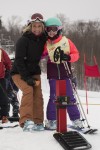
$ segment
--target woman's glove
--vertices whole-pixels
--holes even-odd
[[[27,84],[31,86],[35,86],[36,83],[34,79],[32,78],[34,77],[30,77],[26,79]]]
[[[28,85],[33,86],[38,86],[40,83],[40,81],[36,79],[31,76],[32,77],[22,78],[22,79],[27,82]]]

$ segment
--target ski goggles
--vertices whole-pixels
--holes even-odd
[[[50,27],[46,27],[46,31],[49,32],[51,31],[56,32],[61,29],[63,28],[61,26],[57,27],[59,26],[48,26]]]
[[[43,16],[41,14],[37,13],[35,14],[33,14],[31,18],[31,21],[36,22],[36,21],[43,22],[45,22],[43,20]]]

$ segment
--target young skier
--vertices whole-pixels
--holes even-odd
[[[46,36],[44,32],[44,22],[42,14],[36,13],[32,15],[31,20],[28,24],[28,26],[24,29],[22,37],[17,41],[16,47],[16,51],[14,64],[12,70],[12,78],[14,82],[17,86],[22,92],[22,98],[20,108],[20,119],[19,121],[20,125],[23,129],[23,131],[28,131],[30,132],[35,130],[39,131],[44,130],[43,119],[44,121],[43,104],[43,98],[41,88],[41,81],[40,76],[41,72],[39,64],[46,40]]]
[[[8,121],[7,112],[8,114],[8,99],[6,91],[6,87],[5,74],[9,74],[9,73],[11,69],[11,61],[8,55],[5,51],[6,50],[4,50],[0,48],[0,117],[1,123],[7,123]]]
[[[49,18],[45,23],[47,35],[48,35],[48,41],[46,42],[45,49],[43,55],[43,56],[47,56],[48,54],[47,71],[47,78],[49,79],[50,91],[50,98],[48,102],[47,109],[47,115],[46,128],[51,129],[56,129],[56,108],[55,104],[56,94],[56,80],[61,79],[62,79],[66,80],[66,84],[67,88],[66,95],[70,97],[71,102],[75,104],[76,100],[74,96],[72,86],[71,87],[69,76],[67,76],[63,61],[67,61],[69,67],[71,72],[71,62],[76,62],[79,58],[79,53],[73,42],[69,39],[62,35],[62,25],[61,21],[57,18]],[[82,128],[83,128],[82,121],[81,123],[80,117],[80,113],[77,106],[75,105],[70,105],[72,106],[67,106],[67,109],[70,119],[75,127]],[[57,62],[55,62],[54,57],[54,52],[58,49],[56,48],[60,47],[62,53],[60,59],[59,58]]]

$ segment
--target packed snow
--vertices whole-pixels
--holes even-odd
[[[39,132],[35,131],[31,133],[29,132],[23,132],[21,128],[20,127],[16,127],[12,129],[11,128],[7,129],[4,129],[0,130],[0,150],[63,150],[63,149],[59,143],[54,139],[53,134],[57,131],[41,131]],[[78,91],[78,94],[84,109],[86,115],[90,126],[91,126],[98,129],[98,131],[96,134],[92,135],[87,134],[87,135],[82,134],[86,139],[92,146],[91,150],[100,150],[100,117],[99,119],[100,113],[100,92],[92,92],[88,91],[89,112],[89,114],[87,114],[86,110],[86,106],[85,104],[86,100],[85,91],[76,90]],[[46,107],[49,97],[49,87],[48,82],[46,78],[46,75],[42,75],[42,85],[44,101],[44,112],[47,112],[46,111]],[[20,101],[21,95],[21,91],[19,91],[18,96],[19,101]],[[67,120],[68,124],[71,123],[67,115]],[[46,113],[45,113],[44,117],[46,120]],[[67,130],[69,130],[68,128]]]

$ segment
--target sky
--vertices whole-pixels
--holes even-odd
[[[5,24],[10,17],[14,16],[18,16],[20,17],[22,21],[21,24],[26,24],[27,20],[29,20],[32,14],[38,12],[43,14],[45,20],[49,18],[49,17],[53,17],[57,15],[58,14],[64,14],[66,18],[67,18],[71,21],[82,20],[91,20],[100,19],[100,15],[99,17],[100,11],[100,0],[58,0],[60,1],[56,0],[0,0],[0,16],[2,16],[2,20],[3,20]]]
[[[19,127],[18,127],[11,129],[12,128],[0,130],[0,149],[3,150],[34,150],[64,150],[58,142],[54,139],[53,134],[57,132],[55,131],[39,131],[41,132],[34,131],[33,133],[27,132],[23,132],[21,128]],[[89,114],[87,115],[86,116],[91,127],[98,128],[98,133],[93,135],[92,135],[86,134],[88,135],[82,134],[82,135],[92,146],[93,147],[89,150],[100,150],[100,118],[99,120],[100,112],[100,92],[94,92],[88,91],[89,109]],[[41,76],[42,80],[42,85],[44,101],[44,107],[46,111],[46,108],[49,96],[49,87],[48,82],[46,78],[46,74]],[[85,103],[85,91],[77,90],[78,93],[81,100],[82,104]],[[19,90],[18,96],[20,101],[21,96],[21,92]],[[83,107],[86,114],[86,105],[83,105]],[[68,124],[71,123],[67,115],[67,120]],[[67,130],[68,131],[69,131],[68,127]]]

